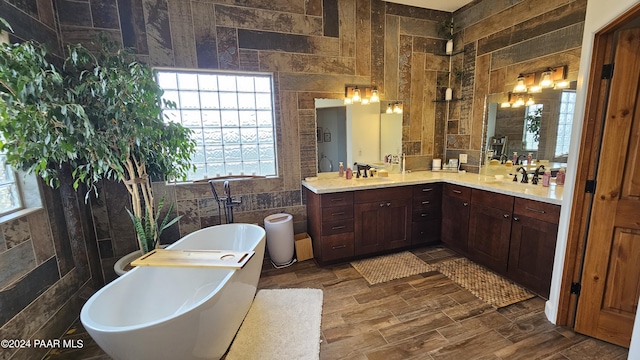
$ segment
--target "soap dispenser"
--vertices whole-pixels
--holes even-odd
[[[344,167],[343,162],[339,162],[339,177],[343,177],[344,175]]]
[[[352,171],[350,167],[347,167],[345,176],[347,180],[350,180],[352,177]]]
[[[515,165],[517,165],[518,160],[518,156],[517,152],[513,152],[512,160],[512,164]]]
[[[556,185],[564,185],[566,176],[566,171],[564,167],[561,167],[559,171],[556,176]]]
[[[546,169],[543,176],[543,180],[542,185],[545,187],[550,187],[551,173],[550,169]]]

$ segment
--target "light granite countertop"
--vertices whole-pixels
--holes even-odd
[[[344,177],[339,177],[337,172],[327,173],[320,173],[317,179],[302,181],[302,185],[317,194],[331,193],[411,185],[439,182],[454,184],[493,192],[552,204],[561,205],[564,186],[556,185],[553,179],[550,187],[543,187],[540,180],[539,185],[525,184],[512,181],[512,177],[506,176],[503,180],[498,180],[492,175],[468,173],[458,173],[423,171],[401,174],[390,173],[388,177],[353,178],[347,181]]]

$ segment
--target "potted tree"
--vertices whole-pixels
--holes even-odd
[[[123,182],[131,197],[132,209],[129,213],[134,225],[140,250],[144,253],[156,247],[161,231],[178,220],[170,220],[171,207],[160,224],[156,223],[165,200],[155,201],[150,181],[171,178],[182,178],[193,168],[189,161],[196,145],[190,136],[190,131],[179,124],[164,122],[161,115],[162,91],[155,81],[150,67],[136,60],[133,54],[123,49],[118,49],[103,38],[98,43],[98,52],[94,54],[81,45],[70,47],[62,69],[47,61],[48,54],[39,44],[32,42],[2,46],[0,53],[0,130],[5,139],[0,143],[0,149],[7,153],[7,163],[16,168],[35,173],[52,186],[66,185],[78,189],[81,185],[95,192],[97,182],[105,179]],[[165,107],[176,105],[165,102]]]

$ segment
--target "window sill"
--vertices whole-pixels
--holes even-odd
[[[41,207],[32,207],[23,209],[4,215],[0,216],[0,223],[3,223],[11,221],[31,214],[41,210],[44,209]]]

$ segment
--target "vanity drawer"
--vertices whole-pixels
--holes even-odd
[[[323,222],[322,227],[322,235],[332,235],[341,233],[352,232],[354,231],[354,219],[344,219],[346,220],[331,221],[327,222]]]
[[[560,209],[561,207],[557,205],[526,199],[516,198],[514,208],[514,216],[516,215],[525,216],[554,224],[559,224]]]
[[[407,199],[412,197],[412,191],[411,187],[407,186],[401,186],[395,187],[378,189],[364,190],[355,192],[354,201],[356,203],[365,203],[370,202],[385,201],[397,199]]]
[[[353,219],[353,205],[348,205],[344,206],[340,206],[324,208],[322,210],[322,222],[341,220],[348,219]]]
[[[419,210],[431,210],[429,211],[434,212],[437,210],[439,214],[441,209],[441,204],[442,198],[440,194],[436,196],[414,197],[412,203],[413,209],[414,211]]]
[[[440,241],[441,224],[440,218],[421,222],[414,222],[412,225],[412,244],[429,244],[436,243]]]
[[[323,208],[327,207],[331,207],[348,205],[353,204],[353,192],[341,192],[339,193],[335,193],[325,194],[321,195],[321,205]]]
[[[424,210],[417,210],[419,211],[414,210],[412,213],[412,222],[423,222],[431,220],[438,219],[439,222],[441,218],[441,212],[440,208],[436,208],[438,209]]]
[[[434,183],[430,184],[415,185],[413,188],[413,197],[440,197],[442,190],[442,184],[438,183]]]
[[[445,183],[443,189],[443,195],[445,195],[461,199],[461,200],[470,201],[471,195],[471,188],[469,188],[462,186],[451,184]]]
[[[488,207],[495,208],[507,211],[511,213],[513,211],[514,201],[514,197],[512,196],[491,192],[475,189],[473,189],[471,203],[476,204],[483,205]]]
[[[322,261],[330,261],[353,257],[354,255],[354,235],[353,231],[348,233],[340,234],[322,237]]]

